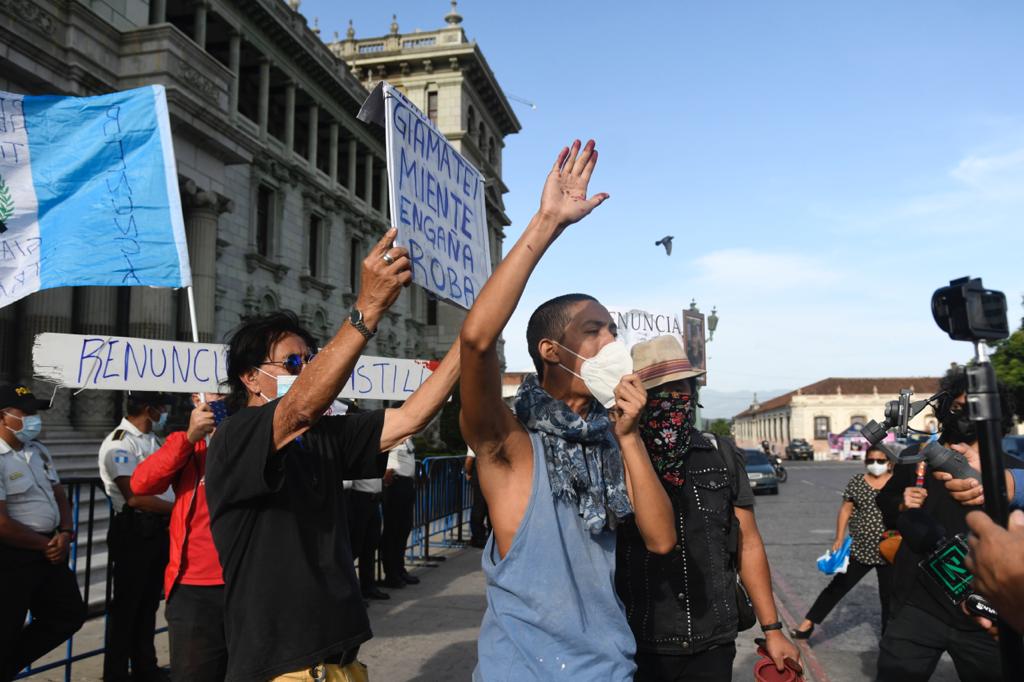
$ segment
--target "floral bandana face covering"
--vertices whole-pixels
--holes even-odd
[[[650,395],[640,423],[640,434],[646,446],[656,472],[667,484],[678,487],[684,484],[685,455],[689,450],[694,418],[694,402],[691,395],[678,392],[662,391]]]

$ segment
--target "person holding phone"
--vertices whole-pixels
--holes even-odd
[[[171,674],[173,680],[203,682],[224,680],[227,667],[227,649],[224,630],[223,597],[224,582],[219,557],[211,535],[205,488],[207,441],[226,414],[221,394],[192,394],[193,408],[187,430],[171,433],[162,447],[138,465],[131,476],[130,485],[135,495],[156,495],[172,486],[175,496],[170,522],[170,553],[164,575],[165,613],[168,624]]]

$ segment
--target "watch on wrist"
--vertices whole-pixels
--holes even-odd
[[[766,633],[770,631],[783,629],[783,624],[777,620],[776,622],[768,624],[764,624],[760,626],[762,631]]]
[[[357,308],[353,306],[350,310],[349,315],[349,320],[353,327],[362,334],[367,341],[373,338],[375,331],[371,331],[365,324],[362,312]]]

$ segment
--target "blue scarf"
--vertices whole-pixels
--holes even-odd
[[[606,526],[613,530],[618,522],[633,512],[626,490],[624,470],[620,451],[613,435],[607,410],[594,400],[585,419],[577,415],[562,401],[556,400],[540,386],[535,373],[523,379],[515,401],[515,414],[529,431],[539,433],[544,444],[546,466],[553,495],[575,505],[590,533],[600,533]]]

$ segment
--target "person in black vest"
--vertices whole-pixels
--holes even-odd
[[[766,648],[778,670],[783,670],[785,657],[799,661],[799,652],[783,633],[774,600],[767,557],[753,512],[754,500],[740,451],[730,439],[701,434],[694,426],[694,408],[697,402],[696,379],[705,372],[692,368],[677,338],[665,335],[633,347],[634,371],[648,391],[648,403],[640,419],[640,434],[673,508],[679,542],[668,556],[656,556],[645,549],[635,523],[627,520],[618,534],[616,584],[637,643],[637,682],[660,681],[731,680],[738,628],[737,573],[745,587],[766,639]]]
[[[419,578],[408,573],[405,567],[404,558],[409,535],[412,529],[416,496],[415,478],[416,474],[416,462],[415,449],[411,438],[390,451],[387,466],[383,480],[383,528],[381,540],[381,551],[386,587],[393,588],[402,588],[406,585],[420,584]]]

